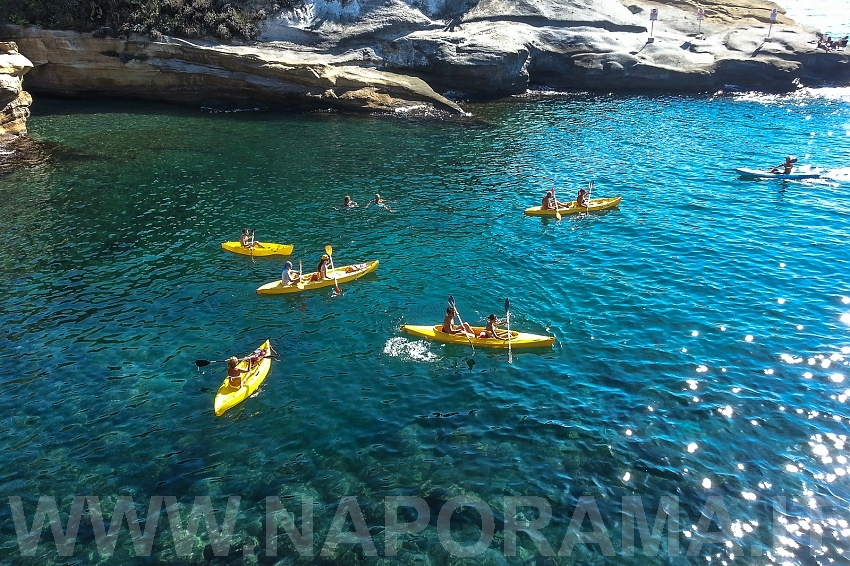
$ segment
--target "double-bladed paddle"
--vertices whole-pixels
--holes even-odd
[[[200,360],[195,360],[195,364],[198,368],[205,367],[211,364],[218,363],[222,363],[228,361],[226,360],[210,360],[198,359]]]
[[[553,185],[552,191],[552,195],[554,203],[556,220],[561,221],[562,217],[558,209],[559,207],[554,186]]]
[[[511,334],[510,325],[510,299],[506,297],[505,304],[506,319],[508,338],[509,362],[509,364],[512,363]]]
[[[457,316],[461,326],[461,330],[468,340],[472,349],[473,355],[475,354],[474,345],[471,338],[466,330],[460,315],[456,307],[455,299],[450,295],[448,298],[448,303],[449,305]]]
[[[335,286],[335,290],[338,295],[342,293],[338,286],[337,277],[334,268],[332,256],[333,250],[332,246],[328,245],[324,247],[329,258],[331,270],[333,274]]]

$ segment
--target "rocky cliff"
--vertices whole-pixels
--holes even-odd
[[[18,52],[16,44],[11,42],[0,42],[0,141],[5,140],[11,137],[26,134],[26,120],[29,115],[29,110],[32,100],[30,95],[23,88],[23,77],[33,66],[29,60]]]
[[[120,96],[195,104],[349,108],[388,111],[427,106],[458,113],[460,107],[437,92],[489,98],[522,92],[535,83],[562,89],[601,90],[649,90],[671,92],[713,92],[728,85],[754,90],[787,91],[801,84],[850,83],[850,58],[847,51],[826,53],[816,47],[816,30],[794,25],[774,3],[763,0],[673,0],[642,2],[611,0],[305,0],[295,8],[267,18],[259,41],[250,45],[230,45],[166,38],[158,42],[137,36],[126,39],[97,38],[84,34],[5,25],[1,36],[15,41],[34,66],[27,76],[27,88],[36,93],[69,96]],[[704,8],[705,19],[697,20],[697,6]],[[771,25],[770,13],[777,7],[777,21]],[[656,20],[649,19],[653,9],[658,10]]]

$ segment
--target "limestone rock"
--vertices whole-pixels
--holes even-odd
[[[97,39],[85,34],[6,26],[3,35],[15,41],[34,66],[27,76],[28,88],[37,93],[72,96],[120,96],[196,104],[335,108],[390,111],[427,106],[458,113],[462,109],[436,91],[488,99],[523,92],[531,85],[542,84],[556,88],[606,91],[639,89],[669,92],[714,92],[730,84],[746,90],[789,91],[801,85],[850,84],[850,51],[825,53],[816,49],[816,31],[791,22],[780,7],[768,0],[429,0],[302,0],[296,7],[273,15],[264,23],[260,41],[247,45],[228,45],[168,38],[158,42],[135,36],[129,40]],[[778,9],[777,23],[770,25],[771,9]],[[648,20],[651,9],[658,9],[657,22]],[[697,8],[705,9],[705,20],[697,21]]]
[[[374,108],[376,98],[341,97],[345,92],[369,88],[393,101],[386,108],[420,107],[424,103],[452,113],[462,112],[458,105],[433,91],[422,79],[355,64],[361,56],[359,52],[334,55],[309,49],[229,45],[173,39],[161,43],[138,38],[127,40],[94,37],[74,32],[45,30],[31,27],[6,26],[5,37],[12,37],[34,61],[34,66],[28,77],[28,87],[46,95],[71,96],[117,96],[195,104],[259,104],[271,107],[326,107],[355,108],[355,100],[362,100],[367,111]],[[338,97],[317,96],[333,87]]]
[[[10,137],[26,134],[26,121],[29,116],[32,99],[29,93],[23,90],[23,76],[34,66],[29,60],[18,52],[17,45],[13,42],[0,42],[0,140],[6,140]]]
[[[611,90],[646,89],[673,92],[715,91],[729,84],[760,90],[783,91],[795,89],[801,83],[850,82],[850,61],[846,53],[816,52],[816,30],[796,26],[777,4],[766,0],[652,0],[640,3],[624,0],[345,0],[307,0],[284,18],[268,22],[263,37],[285,37],[285,25],[313,34],[314,44],[332,50],[342,45],[351,48],[366,48],[374,55],[373,64],[404,74],[417,74],[439,90],[489,98],[522,92],[533,83],[568,89]],[[660,12],[657,21],[651,23],[648,16],[653,7]],[[770,13],[774,8],[779,12],[775,24],[770,27]],[[697,8],[705,9],[705,20],[697,21]]]

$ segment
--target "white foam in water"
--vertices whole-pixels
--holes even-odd
[[[403,337],[394,337],[387,340],[382,353],[395,357],[417,361],[433,362],[439,359],[439,356],[430,351],[428,343],[420,340],[414,341],[410,341]]]

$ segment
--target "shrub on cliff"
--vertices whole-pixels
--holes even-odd
[[[211,37],[223,40],[238,39],[254,39],[259,33],[257,23],[265,19],[269,10],[276,11],[296,5],[300,0],[278,0],[273,4],[259,0],[18,0],[13,2],[0,2],[0,21],[6,21],[21,25],[33,24],[49,29],[62,29],[93,33],[97,36],[106,37],[126,36],[132,33],[145,34],[154,39],[167,35],[189,38]]]

